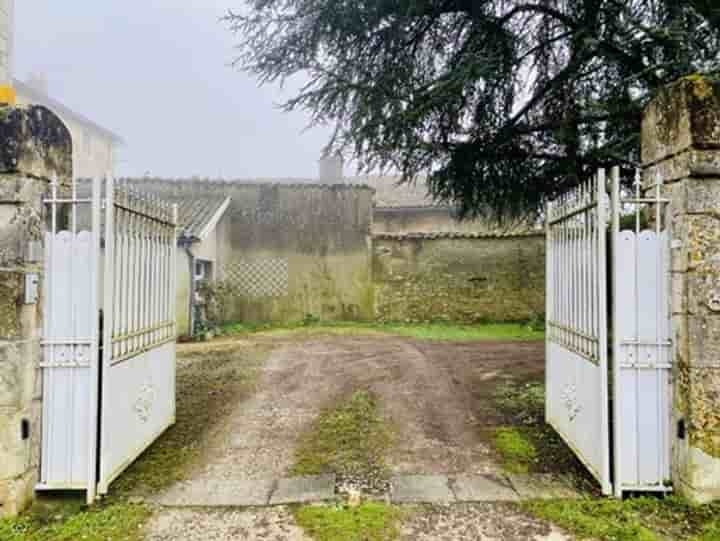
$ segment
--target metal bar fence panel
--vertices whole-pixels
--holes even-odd
[[[101,420],[100,474],[98,488],[100,495],[108,492],[110,483],[175,421],[175,328],[174,291],[175,270],[176,216],[172,208],[152,197],[115,186],[112,179],[108,179],[106,189],[105,305],[114,307],[105,323]]]
[[[548,301],[546,349],[546,418],[598,480],[605,494],[611,494],[609,434],[607,321],[606,244],[607,206],[604,171],[600,171],[597,176],[547,205],[547,287]]]

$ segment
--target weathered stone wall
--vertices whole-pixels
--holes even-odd
[[[413,235],[376,235],[373,240],[373,277],[375,286],[376,316],[380,321],[420,321],[443,320],[468,322],[491,321],[520,321],[543,315],[544,309],[545,244],[543,236],[497,237],[478,235],[446,234]]]
[[[674,338],[674,414],[672,434],[673,440],[673,481],[679,491],[698,501],[706,501],[720,498],[720,83],[693,77],[677,82],[660,93],[649,106],[645,114],[642,131],[642,155],[645,187],[650,188],[659,173],[665,182],[664,191],[671,201],[666,218],[672,231],[672,319]]]
[[[50,111],[41,107],[18,108],[0,107],[0,515],[17,513],[31,501],[39,470],[41,423],[42,380],[39,366],[41,358],[42,298],[31,304],[24,297],[25,275],[37,273],[41,292],[45,265],[41,260],[45,213],[42,199],[52,175],[57,175],[62,193],[66,193],[72,177],[72,147],[70,135],[63,123]],[[30,430],[24,438],[23,425]]]
[[[154,192],[180,194],[188,196],[213,193],[232,197],[232,201],[218,231],[223,241],[218,243],[217,252],[218,287],[214,297],[215,317],[222,320],[263,321],[296,321],[309,316],[318,318],[354,320],[371,319],[373,315],[369,239],[372,216],[372,190],[365,187],[342,185],[292,185],[145,179],[133,181],[136,186],[148,185]]]

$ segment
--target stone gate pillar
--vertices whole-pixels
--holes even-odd
[[[40,369],[43,314],[42,283],[44,278],[43,249],[43,236],[45,228],[45,211],[43,201],[50,180],[56,175],[62,188],[70,185],[72,174],[72,147],[70,133],[57,116],[43,107],[20,108],[0,105],[0,516],[16,514],[32,501],[34,489],[38,479],[41,437],[42,382]]]
[[[642,157],[645,187],[650,188],[659,172],[662,176],[665,194],[671,201],[666,217],[671,228],[672,316],[674,357],[673,380],[673,418],[670,435],[673,439],[673,482],[676,490],[699,502],[720,499],[720,82],[691,76],[666,87],[649,105],[644,116],[642,128]]]

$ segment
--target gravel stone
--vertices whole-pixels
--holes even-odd
[[[296,541],[312,541],[295,522],[288,510],[282,507],[260,509],[216,511],[180,509],[167,509],[156,515],[146,527],[145,535],[146,541]]]

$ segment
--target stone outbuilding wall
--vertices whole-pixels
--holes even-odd
[[[145,179],[132,181],[137,188],[190,197],[201,195],[221,195],[231,198],[231,204],[218,226],[223,242],[218,244],[216,252],[217,282],[213,288],[208,314],[212,319],[223,321],[298,321],[308,317],[330,320],[370,320],[373,316],[371,271],[370,230],[372,219],[372,190],[364,186],[313,184],[279,184],[218,181]]]
[[[465,322],[500,321],[523,321],[542,317],[544,312],[545,264],[545,240],[543,234],[516,236],[498,236],[478,234],[446,233],[428,234],[377,234],[373,240],[373,277],[375,288],[375,307],[377,319],[384,321],[432,321],[441,320]]]
[[[0,235],[0,515],[16,514],[32,500],[34,487],[38,480],[41,439],[42,381],[40,368],[43,315],[42,282],[44,278],[44,264],[42,260],[45,216],[43,197],[53,176],[57,176],[62,194],[70,185],[72,174],[72,142],[67,128],[53,113],[42,107],[21,108],[0,106]],[[40,295],[37,299],[25,296],[26,280],[35,281]]]
[[[664,191],[670,202],[667,217],[672,233],[671,259],[674,369],[673,467],[673,481],[677,490],[700,502],[720,498],[720,82],[692,77],[677,82],[660,93],[649,106],[644,117],[642,132],[642,156],[645,186],[650,189],[659,173],[665,182]]]

